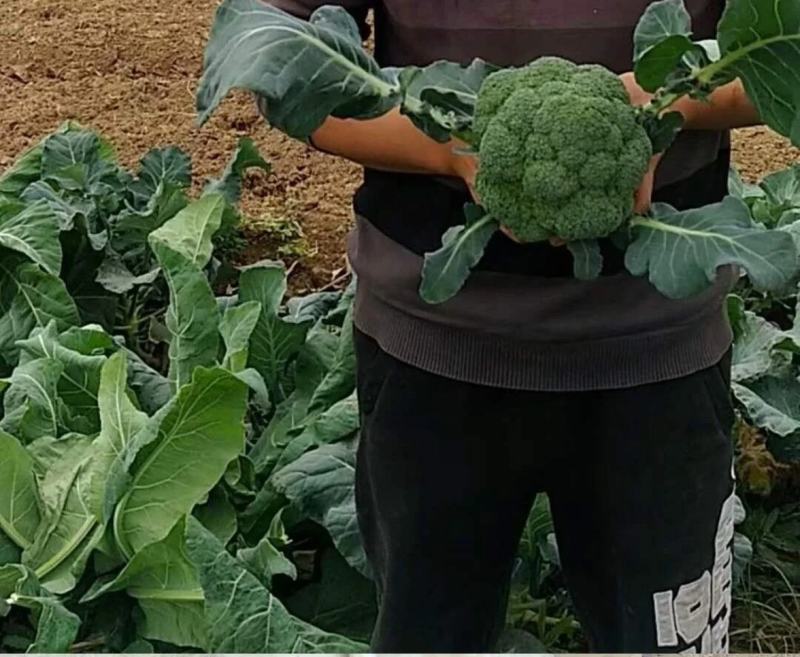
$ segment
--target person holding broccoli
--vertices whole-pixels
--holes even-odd
[[[366,173],[354,201],[357,224],[349,242],[349,257],[359,280],[354,313],[358,392],[362,423],[356,474],[357,518],[378,587],[380,608],[371,648],[376,652],[491,652],[503,628],[510,580],[520,537],[537,493],[549,494],[563,575],[592,650],[603,652],[722,652],[727,650],[731,604],[733,531],[736,513],[731,432],[734,417],[729,394],[731,334],[723,306],[736,272],[724,268],[708,291],[680,301],[666,298],[645,280],[628,275],[612,239],[601,240],[605,269],[596,281],[575,280],[564,241],[596,235],[598,221],[609,235],[632,211],[645,212],[654,199],[685,209],[720,201],[727,192],[730,128],[759,122],[738,81],[716,89],[707,103],[683,99],[674,107],[684,116],[684,129],[662,158],[655,156],[630,107],[650,100],[629,71],[633,29],[647,2],[472,0],[340,0],[368,34],[366,13],[374,8],[375,55],[382,66],[424,65],[440,58],[467,63],[477,56],[502,67],[535,65],[490,76],[480,94],[474,122],[482,159],[427,137],[397,111],[365,122],[329,118],[311,137],[316,148],[363,164]],[[445,304],[428,305],[417,294],[423,254],[437,249],[446,230],[463,222],[463,206],[473,197],[514,226],[494,235],[467,285]],[[725,5],[720,0],[687,0],[697,39],[710,37]],[[323,3],[309,0],[273,0],[272,4],[304,19]]]

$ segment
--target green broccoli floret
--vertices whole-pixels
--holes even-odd
[[[545,57],[523,68],[502,70],[487,77],[479,91],[473,126],[480,163],[476,186],[482,204],[488,212],[511,229],[519,239],[527,242],[557,237],[568,241],[604,237],[615,231],[632,212],[634,193],[647,169],[652,153],[652,147],[644,128],[639,124],[625,88],[618,76],[601,66],[576,64],[556,57]]]

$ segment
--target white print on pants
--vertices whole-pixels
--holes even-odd
[[[731,610],[733,545],[736,496],[732,494],[724,502],[718,523],[715,541],[715,560],[712,572],[706,571],[695,580],[679,587],[676,592],[669,590],[657,592],[653,596],[658,647],[688,646],[681,653],[728,653],[728,632]]]

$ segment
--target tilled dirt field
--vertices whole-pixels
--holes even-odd
[[[176,143],[193,155],[197,183],[221,170],[240,136],[252,136],[275,168],[271,176],[251,175],[243,202],[243,213],[250,218],[246,259],[275,256],[275,234],[260,230],[266,221],[298,220],[305,236],[304,254],[295,271],[301,287],[323,286],[343,263],[344,238],[351,222],[350,197],[359,179],[358,167],[320,155],[267,129],[248,98],[242,95],[229,99],[218,114],[201,130],[195,123],[194,91],[201,67],[202,50],[217,0],[186,0],[176,3],[151,0],[123,3],[116,0],[0,0],[0,170],[12,162],[19,153],[69,118],[99,130],[115,144],[122,161],[131,166],[151,147]],[[798,159],[800,154],[763,128],[740,131],[735,138],[736,162],[749,180]]]

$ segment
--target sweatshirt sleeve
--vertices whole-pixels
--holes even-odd
[[[306,19],[318,8],[324,5],[340,5],[352,15],[358,24],[362,35],[366,39],[369,35],[369,28],[367,24],[367,13],[373,7],[375,0],[324,0],[320,1],[314,0],[266,0],[267,3],[300,18]]]

